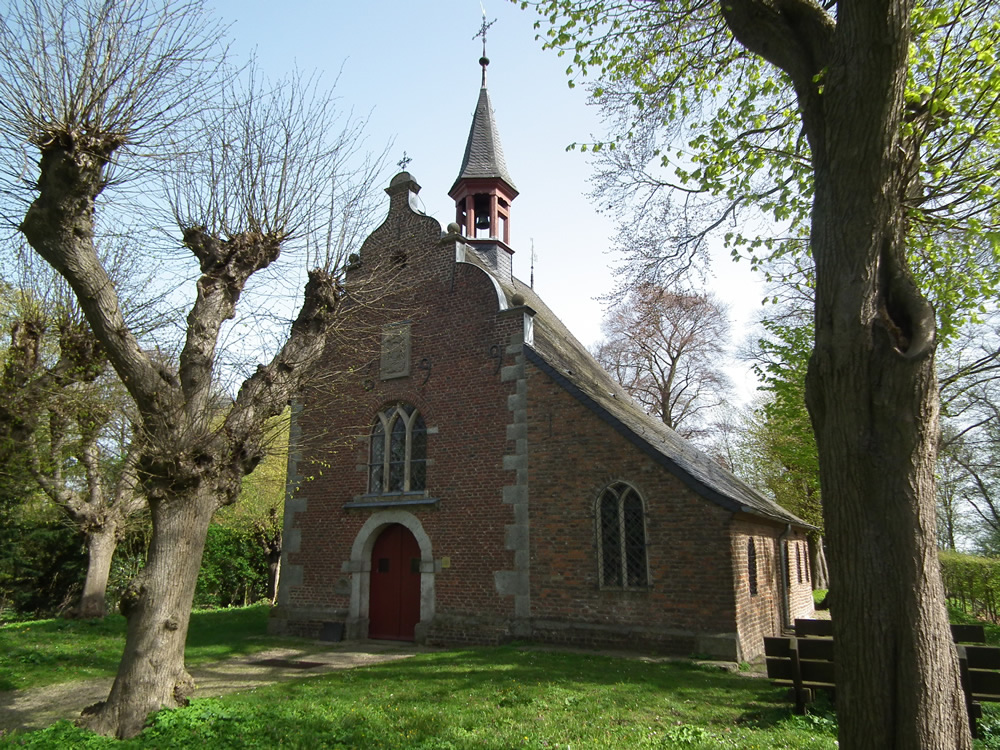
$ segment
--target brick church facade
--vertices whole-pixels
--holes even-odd
[[[505,164],[485,82],[485,62],[483,83],[462,166],[452,190],[457,221],[445,228],[416,208],[419,186],[406,171],[391,179],[387,217],[367,240],[345,277],[348,288],[376,268],[403,268],[407,284],[386,305],[367,345],[330,342],[328,370],[346,374],[306,393],[294,410],[293,441],[278,600],[271,622],[273,632],[313,637],[343,632],[350,638],[389,638],[436,644],[495,644],[517,639],[565,645],[637,648],[742,660],[762,654],[762,637],[813,611],[805,523],[753,490],[633,403],[532,290],[511,273],[510,206],[518,194]]]

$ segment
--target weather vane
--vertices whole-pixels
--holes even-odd
[[[413,160],[406,154],[408,153],[404,150],[403,156],[401,160],[397,164],[401,170],[406,171],[408,164]]]
[[[486,86],[486,68],[489,63],[489,60],[486,55],[486,39],[488,29],[496,22],[496,18],[491,21],[487,22],[487,17],[485,8],[481,2],[482,16],[482,23],[479,32],[472,39],[482,38],[483,51],[480,63],[482,67],[483,75],[482,85]]]

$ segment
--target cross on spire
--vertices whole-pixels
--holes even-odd
[[[406,171],[408,164],[413,160],[406,154],[408,153],[404,150],[403,156],[397,164],[401,170]]]
[[[472,39],[482,38],[483,51],[480,59],[480,63],[482,67],[482,86],[485,87],[486,83],[486,68],[490,62],[486,54],[486,39],[488,29],[496,22],[496,18],[491,21],[487,22],[487,17],[485,9],[481,2],[482,13],[483,13],[481,26],[479,32]]]

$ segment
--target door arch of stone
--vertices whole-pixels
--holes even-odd
[[[414,563],[415,556],[411,554],[405,565],[419,567],[419,618],[408,639],[420,642],[434,617],[435,603],[435,567],[430,540],[418,518],[408,511],[378,511],[367,520],[358,533],[353,544],[349,566],[351,573],[351,597],[347,628],[347,637],[355,639],[369,638],[370,626],[372,582],[373,575],[372,568],[373,553],[381,535],[393,525],[399,525],[409,532],[419,551],[419,563]]]

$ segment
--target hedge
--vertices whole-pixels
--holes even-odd
[[[1000,612],[1000,558],[984,557],[949,551],[941,551],[940,556],[943,578],[946,594],[953,604],[969,614],[996,621]]]

